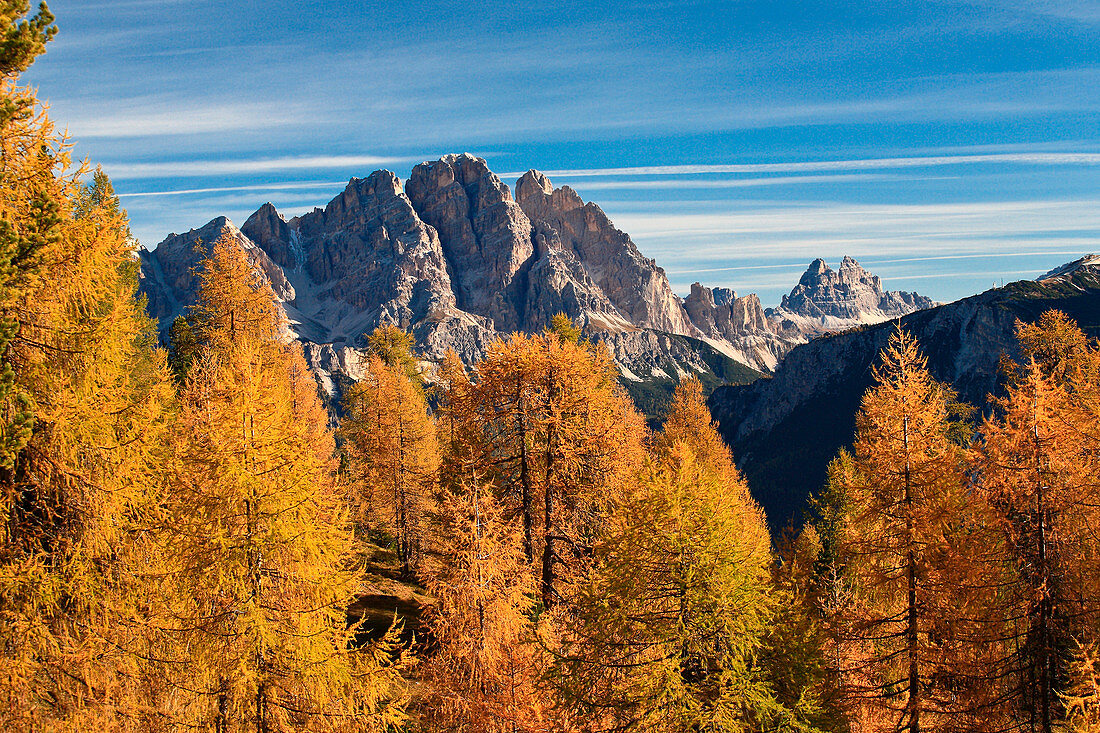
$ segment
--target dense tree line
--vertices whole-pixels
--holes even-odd
[[[1022,360],[1005,365],[1007,388],[979,419],[929,374],[917,343],[900,329],[890,341],[861,407],[854,444],[836,458],[804,530],[775,541],[710,418],[698,380],[682,381],[660,432],[650,432],[622,389],[611,355],[559,316],[546,332],[501,339],[469,370],[452,353],[435,370],[421,367],[409,336],[391,324],[369,335],[363,378],[345,394],[342,424],[334,432],[311,375],[268,286],[230,239],[216,241],[198,271],[199,302],[171,327],[171,349],[162,350],[137,293],[137,266],[125,216],[106,176],[71,162],[69,148],[31,92],[15,82],[56,32],[45,6],[29,19],[26,0],[2,0],[0,15],[0,522],[0,729],[15,731],[466,731],[484,733],[743,731],[1100,731],[1100,502],[1100,348],[1059,312],[1018,328]],[[430,595],[422,632],[411,636],[399,620],[375,633],[350,612],[371,578],[364,561],[381,544],[392,549],[399,577]]]

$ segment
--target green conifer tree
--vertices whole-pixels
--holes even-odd
[[[645,731],[722,730],[813,730],[814,705],[785,705],[765,664],[766,636],[780,609],[772,597],[770,541],[762,512],[751,498],[710,418],[698,380],[685,380],[678,388],[663,433],[654,439],[654,457],[612,512],[593,549],[593,566],[563,624],[561,654],[553,675],[564,701],[585,724],[597,729]]]

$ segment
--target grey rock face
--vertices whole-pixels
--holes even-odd
[[[438,232],[453,278],[453,284],[457,305],[464,310],[491,318],[499,331],[521,330],[525,282],[522,276],[531,263],[534,252],[531,224],[522,210],[512,199],[509,189],[487,167],[484,160],[464,154],[447,156],[433,163],[423,163],[414,168],[406,187],[409,198],[421,218]]]
[[[287,316],[292,334],[308,344],[337,344],[339,349],[356,345],[361,335],[386,322],[411,330],[431,356],[440,357],[451,346],[466,358],[477,358],[492,338],[491,321],[458,310],[437,232],[419,218],[392,172],[380,171],[365,179],[353,179],[345,190],[326,207],[285,222],[269,203],[247,219],[246,226],[263,248],[222,217],[185,235],[171,235],[152,252],[142,253],[142,289],[149,297],[150,313],[160,319],[162,330],[198,296],[191,269],[209,252],[210,246],[223,230],[228,230],[253,264],[267,278]],[[325,365],[313,358],[319,374],[325,373]]]
[[[397,177],[389,171],[377,171],[365,179],[355,179],[322,211],[315,211],[290,221],[291,227],[297,231],[306,259],[306,270],[314,282],[324,285],[319,295],[343,302],[360,311],[379,308],[394,322],[405,328],[439,310],[457,308],[438,234],[420,219],[402,190]]]
[[[184,235],[170,235],[152,252],[142,251],[141,287],[164,330],[197,296],[193,270],[218,236],[227,231],[270,284],[287,316],[290,333],[305,344],[307,358],[327,387],[337,371],[355,379],[355,350],[364,335],[385,322],[410,330],[425,358],[436,361],[452,348],[469,364],[482,356],[493,339],[512,331],[540,332],[557,312],[570,316],[592,337],[607,343],[626,377],[646,378],[659,372],[669,379],[731,360],[767,371],[810,333],[853,324],[836,314],[863,314],[868,307],[891,313],[918,302],[908,294],[882,293],[878,280],[847,258],[836,274],[817,261],[788,299],[780,319],[763,309],[756,295],[739,296],[728,289],[693,285],[691,295],[683,301],[674,293],[663,270],[641,254],[628,235],[616,228],[596,203],[585,202],[570,187],[555,188],[544,174],[530,170],[516,183],[516,197],[480,159],[463,153],[416,166],[405,186],[391,171],[377,171],[363,179],[354,179],[324,207],[286,221],[270,202],[260,207],[238,231],[224,216]],[[829,313],[832,320],[824,326],[803,313]]]
[[[897,325],[881,323],[801,344],[788,354],[772,378],[741,387],[719,387],[711,396],[708,404],[738,462],[774,527],[780,527],[803,510],[807,495],[823,485],[827,463],[853,438],[855,416],[863,394],[872,383],[872,369]],[[962,399],[978,407],[986,406],[986,395],[998,391],[1001,354],[1016,357],[1015,320],[1030,322],[1052,307],[1068,312],[1090,334],[1100,333],[1100,265],[1085,265],[1035,283],[1021,282],[902,317],[899,326],[917,339],[933,377],[952,386]]]
[[[693,374],[706,373],[709,369],[700,352],[684,339],[665,333],[649,330],[633,332],[602,332],[596,335],[596,340],[606,345],[624,370],[626,378],[636,382],[650,378],[669,378],[676,379]]]
[[[575,191],[567,186],[555,189],[545,174],[529,170],[516,184],[516,199],[530,220],[541,222],[553,229],[563,250],[573,253],[584,265],[592,280],[625,319],[638,326],[677,334],[698,335],[679,298],[673,292],[664,272],[654,261],[643,256],[627,234],[615,228],[604,212],[594,203],[585,203]]]
[[[835,272],[821,258],[813,261],[790,294],[784,297],[778,311],[782,315],[791,315],[824,321],[830,318],[860,322],[874,322],[898,317],[936,305],[934,301],[916,293],[895,291],[883,292],[880,277],[869,273],[853,258],[845,256]]]
[[[534,240],[536,245],[537,258],[527,274],[527,290],[524,303],[523,320],[528,330],[537,330],[547,327],[556,313],[563,313],[575,321],[591,328],[626,323],[614,306],[591,277],[584,265],[574,253],[562,249],[556,232],[540,221],[535,228]]]
[[[708,338],[731,345],[733,350],[726,352],[739,360],[763,370],[772,370],[789,350],[804,340],[799,332],[780,334],[774,330],[757,295],[751,294],[741,297],[731,290],[724,288],[711,289],[693,282],[690,294],[684,301],[685,308],[694,325]]]
[[[736,292],[730,289],[721,287],[716,287],[711,290],[712,297],[716,306],[730,305],[737,297]]]
[[[291,243],[291,235],[288,225],[272,204],[267,202],[247,219],[241,228],[241,232],[250,240],[257,245],[280,267],[294,269],[297,265]]]
[[[214,243],[224,234],[244,250],[250,263],[271,286],[277,297],[284,299],[294,299],[294,289],[282,270],[263,250],[258,248],[225,217],[218,217],[202,227],[183,234],[170,234],[154,251],[140,249],[141,276],[140,289],[148,297],[148,313],[161,323],[162,328],[167,328],[176,317],[182,314],[185,307],[195,302],[199,289],[198,266],[210,253]]]
[[[933,301],[915,293],[885,292],[878,277],[867,272],[851,257],[845,257],[835,272],[821,258],[812,262],[795,287],[778,308],[765,310],[754,293],[740,298],[733,291],[723,288],[709,289],[695,282],[683,304],[692,322],[703,335],[729,344],[739,359],[759,368],[771,370],[796,346],[820,335],[887,320],[937,305]]]
[[[768,329],[767,317],[756,293],[738,299],[735,292],[722,288],[712,290],[697,283],[692,283],[690,295],[684,300],[684,306],[693,322],[704,334],[717,338],[738,338]]]

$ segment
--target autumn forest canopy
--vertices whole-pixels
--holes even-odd
[[[206,731],[723,732],[1100,732],[1100,347],[1059,311],[1016,327],[1022,358],[1004,364],[1006,390],[982,405],[967,405],[929,374],[920,344],[899,328],[883,352],[861,406],[854,441],[835,458],[802,530],[774,537],[710,417],[699,381],[681,380],[661,428],[652,432],[623,389],[611,354],[559,315],[546,331],[498,340],[471,369],[453,355],[427,368],[407,333],[390,324],[370,333],[364,373],[331,413],[270,289],[231,237],[220,238],[196,272],[200,301],[172,325],[164,346],[137,293],[138,266],[125,215],[106,175],[70,158],[70,144],[20,77],[56,33],[51,13],[18,0],[0,2],[0,731]],[[370,606],[386,584],[411,590],[417,609]]]

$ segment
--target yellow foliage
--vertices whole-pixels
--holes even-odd
[[[696,462],[705,470],[711,472],[741,506],[741,510],[736,529],[745,547],[752,547],[754,553],[761,557],[767,556],[770,551],[771,540],[763,511],[751,496],[747,485],[734,464],[730,450],[719,434],[706,403],[702,385],[697,378],[692,377],[684,380],[677,386],[661,432],[653,438],[654,453],[659,460],[666,460],[673,455],[675,446],[680,445],[690,448]]]
[[[439,449],[435,426],[418,383],[408,376],[405,364],[399,360],[389,365],[373,353],[368,359],[364,377],[347,391],[344,400],[346,414],[340,425],[351,466],[353,503],[360,522],[384,527],[393,533],[405,576],[418,565],[426,542],[424,516],[430,507],[439,467]]]
[[[246,341],[279,340],[284,332],[284,316],[276,304],[271,290],[258,271],[251,267],[243,252],[230,235],[226,232],[213,244],[210,255],[199,272],[200,296],[190,315],[194,322],[195,337],[201,346],[212,351],[232,349],[236,343]]]
[[[278,323],[260,296],[272,303],[272,293],[255,280],[238,277],[246,263],[243,253],[225,239],[217,244],[202,273],[201,308],[205,350],[192,368],[180,396],[180,417],[174,433],[174,454],[168,466],[165,541],[167,609],[161,644],[169,660],[164,669],[171,688],[164,706],[176,727],[206,726],[213,730],[383,730],[404,720],[404,693],[399,674],[401,666],[386,658],[395,652],[395,634],[358,650],[352,644],[355,628],[345,629],[345,611],[358,577],[350,561],[353,543],[335,474],[334,445],[313,379],[297,347],[280,343]]]
[[[1078,644],[1071,668],[1071,686],[1067,693],[1061,696],[1066,710],[1066,716],[1069,729],[1073,733],[1100,733],[1100,652],[1095,644]]]
[[[105,176],[97,173],[89,186],[79,183],[86,168],[71,169],[67,143],[59,136],[31,93],[5,80],[0,88],[0,317],[5,344],[2,409],[3,457],[0,473],[0,514],[4,526],[0,557],[0,669],[0,729],[84,730],[102,725],[142,727],[148,681],[132,651],[141,646],[144,632],[137,620],[147,596],[144,575],[156,561],[144,531],[159,508],[153,473],[159,454],[170,394],[163,357],[153,349],[153,329],[136,297],[136,264],[125,218]]]
[[[518,334],[494,344],[484,359],[477,364],[473,381],[452,361],[443,371],[448,387],[443,399],[444,429],[450,445],[452,472],[461,480],[490,483],[508,513],[522,523],[525,556],[541,563],[540,593],[544,605],[550,607],[567,596],[566,578],[577,573],[600,517],[644,458],[645,424],[617,382],[617,369],[605,347],[563,339],[553,331],[531,337]]]
[[[563,621],[562,645],[554,677],[566,704],[591,730],[623,730],[668,733],[687,730],[751,731],[792,723],[792,716],[777,703],[758,662],[762,640],[775,611],[769,596],[770,547],[743,530],[760,517],[737,491],[728,491],[720,473],[696,457],[690,446],[679,442],[667,446],[660,461],[651,463],[608,519],[608,525],[594,547],[594,567],[581,586],[572,613]]]

